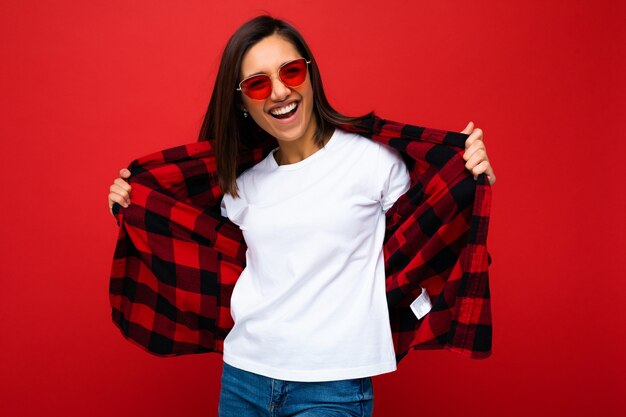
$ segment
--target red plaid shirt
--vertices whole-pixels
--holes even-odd
[[[218,185],[213,141],[205,141],[171,148],[137,159],[130,164],[132,192],[132,203],[127,209],[115,204],[113,209],[120,228],[114,256],[109,289],[113,320],[124,336],[152,354],[165,356],[209,352],[223,352],[223,342],[233,323],[229,308],[232,290],[245,265],[246,246],[240,229],[220,213],[221,190]],[[484,173],[474,180],[463,159],[465,134],[407,125],[374,117],[361,126],[343,128],[399,150],[410,172],[411,186],[386,213],[386,231],[384,247],[387,298],[397,363],[412,349],[448,349],[476,359],[490,356],[492,335],[488,270],[491,260],[486,246],[489,218],[491,190]],[[261,161],[277,143],[269,141],[252,150],[241,152],[238,162],[239,172]],[[427,315],[418,320],[409,305],[420,295],[422,286],[429,292],[433,307]]]

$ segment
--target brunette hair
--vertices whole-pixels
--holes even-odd
[[[313,114],[316,119],[318,129],[315,135],[315,143],[321,148],[326,137],[339,125],[355,125],[372,115],[372,113],[357,117],[346,116],[336,111],[329,103],[326,97],[316,60],[301,34],[293,26],[283,21],[264,14],[245,23],[235,31],[229,40],[223,52],[219,69],[209,105],[200,130],[199,141],[214,140],[219,186],[223,192],[238,197],[236,180],[237,176],[237,157],[240,148],[252,147],[268,137],[267,133],[257,126],[250,118],[243,118],[241,95],[235,91],[239,82],[242,58],[248,49],[263,39],[277,33],[293,44],[302,56],[311,62],[309,66],[310,76],[314,98]]]

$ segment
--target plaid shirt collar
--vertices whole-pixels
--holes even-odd
[[[126,338],[151,353],[162,356],[222,351],[224,339],[233,325],[229,307],[232,290],[245,264],[246,245],[239,228],[220,214],[221,191],[218,187],[213,142],[207,141],[174,147],[139,158],[131,163],[132,203],[127,209],[115,204],[113,209],[120,227],[111,271],[109,292],[113,320]],[[488,269],[491,259],[486,247],[491,195],[491,189],[483,173],[475,181],[466,168],[463,158],[465,134],[414,126],[373,117],[359,127],[341,127],[399,150],[410,172],[411,186],[386,213],[386,232],[383,249],[385,262],[387,299],[397,363],[412,349],[447,349],[475,359],[490,356],[492,334]],[[241,154],[238,163],[239,172],[259,162],[276,144],[267,142]],[[415,309],[415,301],[424,293],[430,296],[429,309]]]

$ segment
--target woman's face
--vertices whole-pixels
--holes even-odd
[[[260,127],[279,141],[294,141],[301,140],[306,141],[312,138],[317,128],[315,118],[313,114],[313,90],[308,72],[304,83],[296,87],[288,87],[282,83],[278,75],[279,67],[286,62],[302,57],[293,44],[279,35],[272,35],[263,39],[251,47],[243,56],[241,68],[240,81],[256,73],[264,73],[270,76],[272,89],[271,95],[267,98],[262,100],[251,99],[241,92],[243,104],[253,119]],[[295,112],[286,118],[278,118],[271,114],[277,111],[289,109],[295,103]]]

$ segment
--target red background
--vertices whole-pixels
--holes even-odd
[[[626,105],[626,11],[621,1],[336,1],[120,1],[49,1],[3,0],[0,4],[0,81],[1,197],[0,298],[0,413],[4,416],[212,416],[216,414],[222,356],[210,354],[165,359],[149,355],[123,339],[110,320],[107,279],[118,228],[105,205],[109,186],[120,169],[136,157],[167,147],[195,141],[225,41],[240,24],[264,10],[291,21],[304,34],[317,57],[331,101],[343,113],[356,114],[373,109],[384,117],[430,127],[461,131],[471,119],[484,131],[484,140],[496,174],[489,239],[495,352],[488,360],[473,361],[446,351],[412,352],[394,373],[375,377],[375,416],[474,416],[623,415],[626,404],[626,331],[623,296],[626,290],[624,260],[626,256],[623,182],[626,148],[623,127]]]

